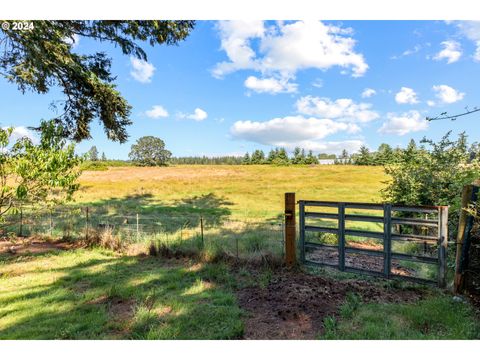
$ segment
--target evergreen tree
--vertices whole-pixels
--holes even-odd
[[[265,155],[263,151],[261,150],[255,150],[252,155],[251,158],[251,163],[254,164],[263,164],[265,161]]]
[[[104,152],[102,152],[101,160],[103,161],[107,161],[107,160],[106,156]]]
[[[266,161],[270,164],[274,163],[274,162],[277,157],[278,152],[278,148],[274,149],[271,149],[269,153]]]
[[[247,165],[251,164],[251,161],[249,153],[248,152],[244,155],[242,164]]]
[[[368,148],[364,145],[362,145],[360,149],[358,154],[356,154],[354,162],[355,165],[371,165],[372,163],[372,156]]]
[[[92,161],[98,161],[98,151],[96,147],[97,146],[92,146],[88,152],[87,155],[88,159]]]
[[[314,164],[318,164],[319,162],[317,157],[313,154],[312,150],[311,149],[308,153],[308,154],[305,159],[305,164],[310,164],[308,165]]]
[[[382,143],[379,147],[376,154],[374,162],[375,165],[384,165],[388,164],[393,163],[394,159],[394,154],[392,149],[391,146],[385,143]]]
[[[301,158],[301,148],[299,147],[295,147],[293,154],[292,160],[292,164],[300,164],[302,159]]]

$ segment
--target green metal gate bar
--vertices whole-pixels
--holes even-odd
[[[300,256],[301,262],[305,264],[334,267],[342,271],[378,276],[390,279],[395,278],[423,283],[436,284],[440,287],[446,287],[446,253],[448,234],[448,206],[409,206],[384,204],[299,200],[299,222]],[[401,275],[392,272],[392,260],[436,265],[437,273],[437,279],[433,280],[412,276]],[[429,244],[437,245],[437,257],[396,252],[392,251],[392,241],[423,243],[425,247]],[[383,257],[383,271],[377,271],[370,269],[353,267],[346,264],[346,254],[359,254],[367,256]],[[382,251],[352,247],[346,245],[346,236],[367,237],[384,241]],[[306,259],[306,250],[312,250],[317,251],[338,251],[338,264],[330,264],[323,261],[314,261]],[[326,233],[337,235],[338,245],[331,245],[306,241],[307,232]],[[383,224],[382,232],[346,228],[346,221]],[[392,227],[397,226],[400,230],[402,225],[407,225],[424,229],[425,234],[408,234],[392,232]],[[336,220],[338,226],[330,227],[307,224],[305,219],[319,219]],[[359,214],[348,214],[345,210],[383,210],[383,216],[378,216]],[[306,207],[335,208],[337,213],[310,211],[306,211]],[[393,216],[392,213],[408,213],[408,216]],[[425,218],[415,217],[415,214],[423,214]],[[429,219],[428,216],[436,216],[436,219]]]

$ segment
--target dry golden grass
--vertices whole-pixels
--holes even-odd
[[[331,165],[278,167],[266,165],[250,166],[214,165],[185,165],[166,167],[119,167],[111,168],[106,171],[85,171],[80,179],[81,188],[75,197],[79,203],[104,203],[109,204],[121,202],[123,206],[134,207],[157,206],[175,206],[180,204],[194,208],[217,206],[228,209],[231,215],[238,217],[265,218],[275,216],[282,211],[284,192],[296,192],[298,199],[313,199],[339,201],[358,201],[375,202],[381,200],[380,190],[387,179],[381,167]],[[209,194],[211,198],[203,204],[199,199]]]

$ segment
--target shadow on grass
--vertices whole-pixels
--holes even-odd
[[[222,339],[237,338],[242,335],[241,312],[232,293],[229,289],[234,282],[224,264],[183,264],[151,257],[118,257],[103,251],[76,250],[62,254],[47,254],[43,260],[56,261],[53,266],[44,265],[50,271],[33,271],[29,274],[1,279],[3,293],[0,298],[0,339],[91,339],[114,338],[157,339]],[[34,263],[38,270],[42,269],[42,264]],[[43,258],[36,257],[41,262]]]
[[[81,206],[75,204],[62,206],[52,210],[40,209],[24,210],[22,236],[29,236],[39,233],[48,234],[54,237],[59,235],[65,238],[74,238],[82,235],[85,231],[87,221],[86,208],[89,210],[88,225],[93,230],[108,227],[129,227],[136,232],[137,216],[140,230],[145,230],[152,232],[174,233],[182,229],[193,229],[199,227],[201,217],[205,226],[220,226],[231,214],[229,207],[235,204],[222,197],[210,193],[197,196],[187,197],[169,202],[163,202],[149,193],[113,198],[85,204]],[[8,217],[8,222],[2,228],[5,233],[12,232],[17,233],[19,229],[19,214],[13,214]]]

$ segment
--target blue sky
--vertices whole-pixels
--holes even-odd
[[[478,141],[480,134],[477,115],[473,115],[453,121],[426,122],[425,118],[445,111],[452,114],[480,105],[479,71],[480,67],[480,22],[408,21],[267,21],[229,22],[199,21],[190,36],[178,46],[146,46],[148,63],[135,61],[110,45],[80,37],[74,45],[74,51],[81,53],[105,51],[113,58],[112,72],[117,76],[118,89],[133,107],[128,142],[121,144],[107,140],[100,125],[96,121],[92,126],[92,139],[78,144],[78,152],[85,152],[94,144],[110,158],[127,159],[130,147],[140,136],[149,135],[161,137],[175,156],[241,154],[259,148],[266,151],[275,146],[295,147],[300,146],[319,152],[338,153],[344,148],[354,153],[363,143],[374,150],[383,142],[402,147],[412,138],[419,140],[425,136],[437,140],[450,129],[455,134],[466,131],[471,141]],[[55,115],[48,104],[63,97],[56,88],[46,95],[22,93],[2,78],[0,82],[0,126],[15,126],[18,134],[28,134],[27,128]]]

